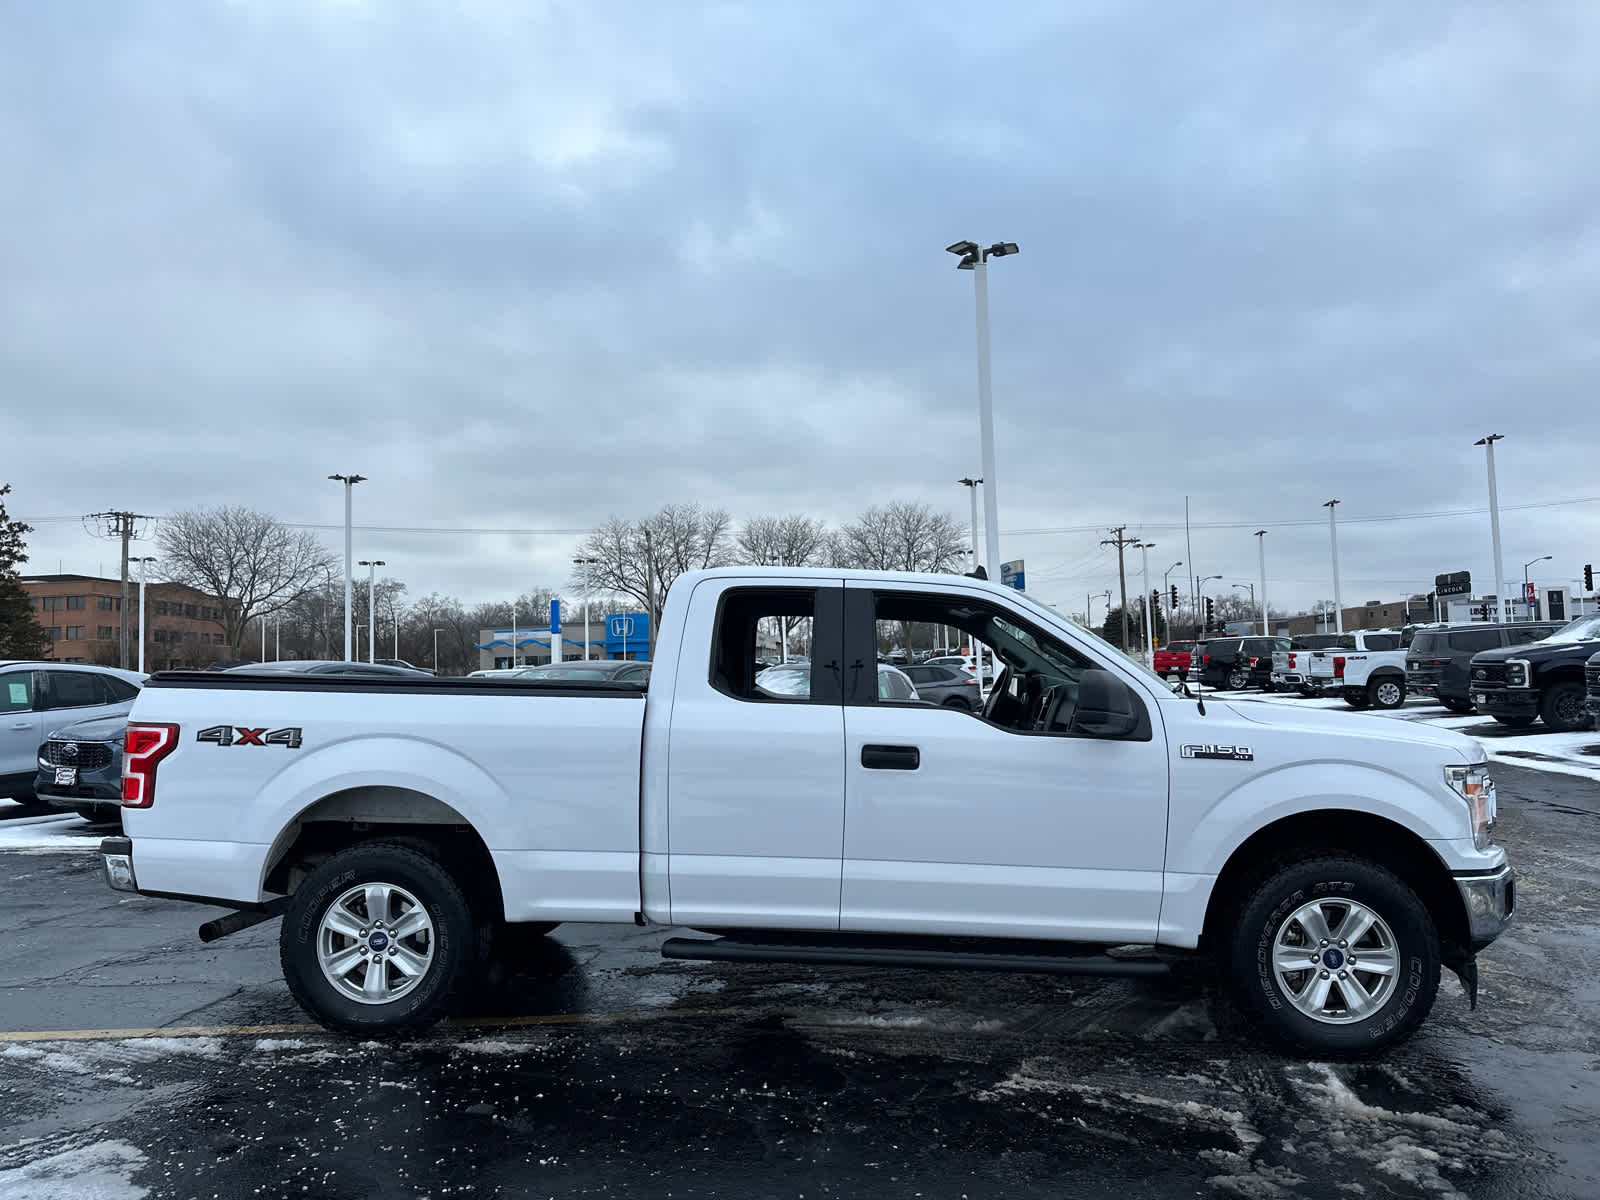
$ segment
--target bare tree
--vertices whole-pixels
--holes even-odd
[[[162,523],[158,536],[165,575],[219,599],[225,640],[233,656],[240,656],[250,621],[288,606],[292,600],[311,589],[335,559],[311,532],[291,530],[269,515],[238,506],[182,512]]]
[[[841,564],[859,568],[938,573],[951,571],[963,563],[966,547],[965,529],[947,514],[935,511],[923,503],[894,502],[886,506],[869,508],[854,522],[844,526],[835,553],[843,557]]]
[[[579,562],[570,587],[592,594],[610,592],[630,597],[651,614],[652,638],[670,583],[686,571],[724,565],[730,558],[729,541],[731,522],[725,509],[704,509],[693,503],[665,506],[651,517],[636,522],[613,517],[590,533],[578,550]]]
[[[830,532],[823,521],[800,514],[792,514],[784,517],[766,516],[753,518],[744,525],[737,538],[737,555],[740,562],[755,565],[788,566],[816,566],[824,556]]]

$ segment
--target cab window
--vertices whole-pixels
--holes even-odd
[[[22,670],[0,674],[0,713],[32,712],[34,703],[32,670]]]

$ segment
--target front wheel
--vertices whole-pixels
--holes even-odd
[[[943,706],[963,711],[970,712],[974,710],[971,702],[959,696],[951,696],[943,702]]]
[[[1513,715],[1491,714],[1494,721],[1507,727],[1520,729],[1530,727],[1535,721],[1535,716],[1520,714]]]
[[[1236,1003],[1269,1038],[1297,1052],[1319,1056],[1352,1056],[1387,1049],[1408,1037],[1428,1015],[1436,996],[1441,964],[1439,938],[1427,910],[1411,888],[1388,870],[1360,859],[1331,855],[1280,868],[1258,885],[1245,901],[1232,940],[1228,975]]]
[[[1230,690],[1243,690],[1249,686],[1249,669],[1241,668],[1233,668],[1228,672],[1225,682]]]
[[[1582,683],[1568,681],[1553,684],[1545,689],[1540,706],[1540,715],[1547,729],[1556,732],[1573,732],[1589,728],[1590,719],[1584,707],[1585,689]]]
[[[1475,710],[1472,701],[1441,697],[1440,702],[1446,709],[1454,713],[1465,715],[1470,714]]]
[[[1370,704],[1380,709],[1392,709],[1400,707],[1404,704],[1406,696],[1406,687],[1403,680],[1390,676],[1383,676],[1370,682],[1367,690],[1367,694]]]
[[[359,1036],[398,1036],[423,1030],[441,1018],[478,964],[475,924],[469,900],[443,864],[405,844],[375,841],[337,853],[312,872],[292,897],[280,931],[280,959],[290,991],[305,1010],[328,1028]]]
[[[1350,707],[1360,710],[1369,707],[1371,701],[1366,690],[1358,688],[1347,688],[1343,690],[1343,699]]]

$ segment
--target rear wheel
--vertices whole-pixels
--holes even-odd
[[[1450,698],[1440,697],[1441,704],[1451,712],[1464,715],[1472,713],[1475,706],[1469,701]]]
[[[1369,682],[1367,696],[1370,704],[1381,709],[1394,709],[1403,705],[1406,697],[1406,688],[1403,680],[1394,676],[1382,676]]]
[[[314,870],[292,897],[280,931],[280,959],[291,992],[304,1009],[328,1028],[360,1036],[399,1036],[424,1029],[442,1017],[479,963],[474,913],[465,893],[443,864],[409,846],[391,842],[373,842],[341,851]]]
[[[1366,690],[1358,688],[1345,688],[1342,694],[1344,700],[1351,707],[1359,710],[1369,707],[1371,702]]]
[[[1430,1012],[1439,982],[1441,955],[1438,936],[1427,910],[1414,891],[1390,871],[1360,859],[1330,856],[1278,868],[1248,895],[1233,933],[1227,972],[1235,1000],[1248,1017],[1274,1041],[1304,1054],[1350,1056],[1383,1050],[1407,1038]]]
[[[1491,714],[1494,721],[1504,726],[1521,729],[1531,726],[1535,720],[1535,716],[1519,714],[1515,715]]]
[[[1242,690],[1248,687],[1250,679],[1248,668],[1242,667],[1230,668],[1225,679],[1227,687],[1232,690]]]
[[[1589,728],[1590,719],[1584,708],[1585,690],[1581,683],[1570,681],[1556,683],[1546,688],[1541,698],[1540,715],[1546,727],[1554,732],[1572,732]]]
[[[968,701],[959,696],[952,696],[943,701],[943,706],[969,712],[973,710],[972,704]]]

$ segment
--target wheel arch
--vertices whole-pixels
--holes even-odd
[[[1225,932],[1232,927],[1251,890],[1290,859],[1340,853],[1362,858],[1388,869],[1415,890],[1433,920],[1443,945],[1464,950],[1468,940],[1466,913],[1449,869],[1422,837],[1399,823],[1376,814],[1335,810],[1316,810],[1288,815],[1259,829],[1231,853],[1211,890],[1202,927],[1201,947],[1215,947],[1226,944]]]

